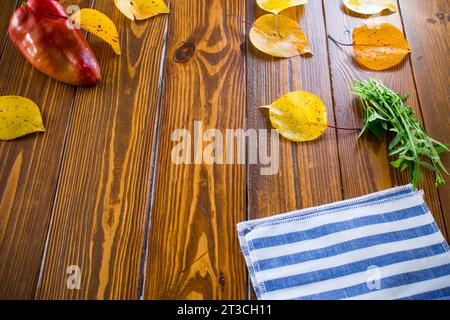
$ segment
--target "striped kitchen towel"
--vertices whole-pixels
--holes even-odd
[[[423,198],[423,192],[413,190],[412,186],[408,185],[350,200],[238,224],[238,230],[241,246],[256,294],[259,299],[384,299],[450,299],[450,256],[449,247],[439,230]]]

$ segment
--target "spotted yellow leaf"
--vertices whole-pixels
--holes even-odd
[[[349,9],[354,12],[362,14],[369,15],[377,14],[385,10],[388,10],[392,12],[397,12],[397,7],[393,2],[389,0],[343,0],[344,5]]]
[[[116,54],[121,54],[121,50],[120,46],[118,33],[116,27],[112,21],[104,14],[94,9],[82,9],[76,12],[71,16],[72,20],[79,24],[82,28],[93,34],[97,36],[111,45]]]
[[[357,62],[369,69],[374,70],[384,70],[392,67],[402,62],[402,61],[410,52],[409,46],[402,32],[392,24],[384,22],[374,22],[360,25],[353,30],[353,45]]]
[[[307,0],[256,0],[257,3],[259,7],[266,11],[276,14],[280,13],[282,11],[291,7],[302,5],[307,3],[309,1]]]
[[[274,127],[281,135],[289,140],[298,142],[309,141],[319,138],[324,132],[328,128],[327,111],[325,106],[321,99],[315,95],[311,93],[303,91],[294,91],[283,96],[271,104],[263,107],[269,110],[270,121]]]
[[[29,99],[17,96],[2,96],[0,99],[0,140],[10,140],[35,132],[44,132],[45,128],[43,124],[41,113],[37,105]]]
[[[166,5],[163,0],[114,0],[116,7],[127,17],[132,20],[144,20],[159,14],[165,13],[169,13],[170,9]]]
[[[255,21],[250,31],[249,37],[251,42],[256,48],[265,53],[277,57],[282,57],[286,58],[308,53],[312,52],[307,39],[301,28],[295,20],[283,15],[268,14],[261,17]]]

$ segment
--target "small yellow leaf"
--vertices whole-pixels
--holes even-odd
[[[278,99],[270,105],[260,108],[268,108],[270,120],[274,127],[281,135],[289,140],[298,142],[309,141],[319,138],[324,132],[328,128],[327,111],[325,106],[321,99],[315,95],[304,91],[295,91],[287,94]]]
[[[311,53],[308,41],[300,26],[292,19],[283,15],[268,14],[261,17],[255,21],[250,31],[249,37],[251,42],[256,48],[265,53],[277,57],[281,57],[288,58],[302,54]]]
[[[37,105],[29,99],[17,96],[2,96],[0,99],[0,140],[10,140],[35,132],[44,132],[45,128],[43,124],[41,113]]]
[[[291,7],[302,5],[307,3],[309,1],[307,0],[258,0],[256,1],[259,7],[266,11],[276,14],[280,13],[282,11]]]
[[[165,13],[169,13],[170,9],[166,5],[163,0],[114,0],[116,7],[128,18],[132,20],[143,20],[154,16],[160,14]]]
[[[118,33],[116,27],[112,21],[104,14],[96,10],[92,9],[82,9],[75,12],[71,17],[75,22],[79,23],[82,28],[93,34],[97,36],[111,45],[116,54],[120,55],[121,51]]]
[[[356,59],[361,65],[373,70],[385,70],[398,64],[409,54],[410,50],[409,46],[402,32],[393,25],[385,22],[375,22],[377,23],[363,24],[355,28],[353,32],[353,43]]]
[[[397,12],[397,7],[393,2],[389,0],[343,0],[344,5],[349,9],[354,12],[367,15],[371,15],[379,13],[387,9],[392,12]]]

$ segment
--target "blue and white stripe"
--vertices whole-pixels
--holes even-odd
[[[423,193],[415,190],[409,185],[354,199],[323,206],[292,212],[272,217],[240,223],[238,229],[241,246],[256,294],[259,299],[439,299],[450,299],[450,254],[448,245],[439,230],[423,198]]]

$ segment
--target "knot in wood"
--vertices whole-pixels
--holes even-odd
[[[195,51],[196,48],[194,43],[190,42],[185,42],[175,51],[174,56],[174,60],[177,62],[184,63],[188,61],[194,55]]]
[[[224,286],[226,282],[226,279],[224,275],[220,275],[218,279],[218,283],[222,286]]]

